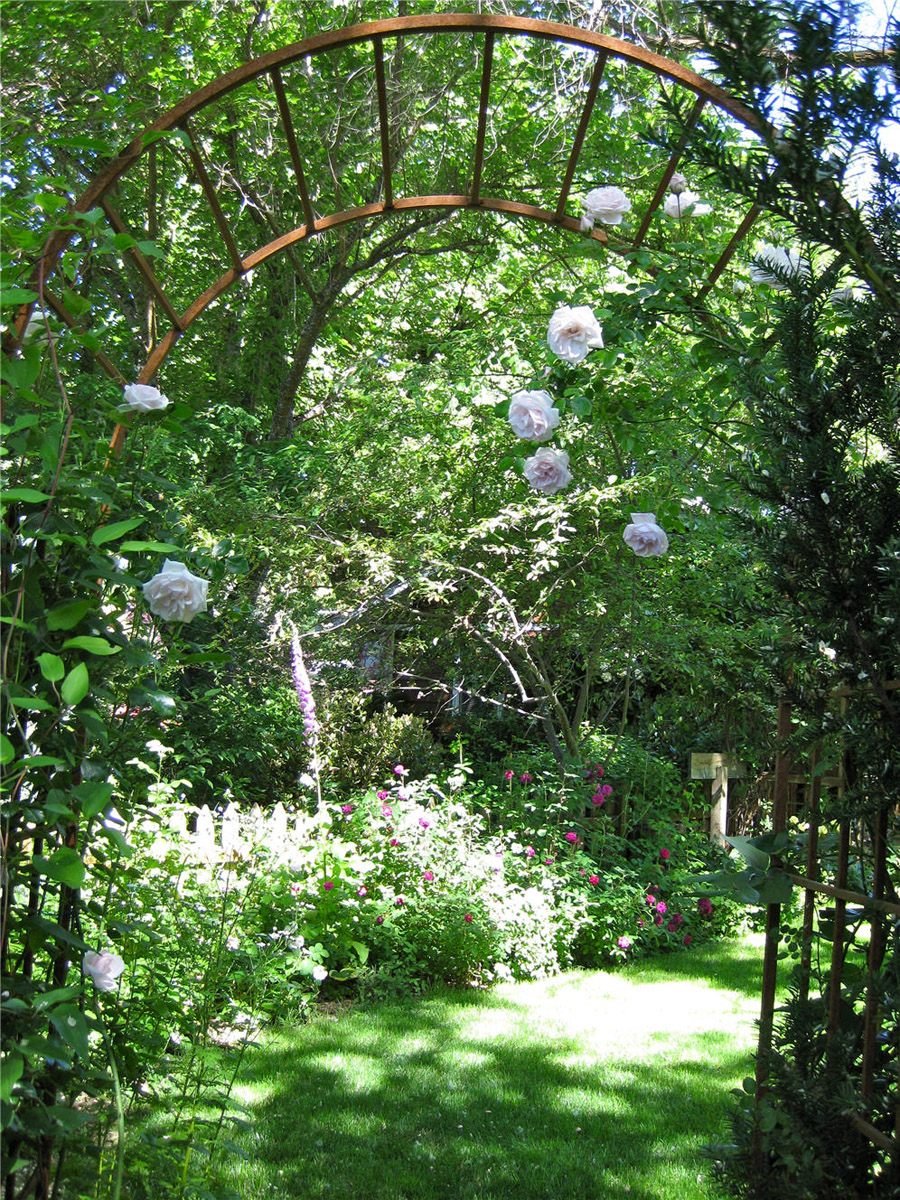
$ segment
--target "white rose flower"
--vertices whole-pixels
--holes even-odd
[[[631,513],[632,524],[627,525],[623,533],[623,539],[638,557],[652,557],[664,555],[668,548],[668,537],[656,522],[655,513]]]
[[[569,457],[567,453],[542,446],[535,454],[524,462],[524,475],[533,488],[548,495],[552,495],[565,488],[574,480],[569,470]]]
[[[675,172],[671,177],[669,185],[670,190],[674,195],[679,195],[687,190],[687,180],[683,173]]]
[[[318,983],[324,981],[328,976],[328,970],[322,964],[317,964],[313,967],[312,976]]]
[[[705,215],[712,211],[711,206],[705,203],[701,203],[698,195],[690,190],[685,190],[680,193],[668,195],[665,200],[664,211],[666,216],[677,219],[682,216],[693,215]]]
[[[547,342],[553,352],[559,357],[571,363],[581,362],[592,348],[603,348],[602,331],[590,307],[586,306],[573,307],[562,306],[553,314],[548,327]]]
[[[120,956],[109,953],[100,953],[88,950],[83,956],[83,970],[93,981],[97,990],[106,992],[114,990],[116,986],[116,981],[125,969],[125,962]]]
[[[736,278],[732,284],[732,293],[737,297],[744,296],[749,290],[750,286],[744,279]]]
[[[517,437],[537,442],[543,442],[551,437],[560,420],[560,413],[553,405],[553,398],[546,390],[537,391],[521,391],[513,395],[509,408],[508,421]]]
[[[166,559],[160,572],[143,585],[143,592],[152,612],[167,621],[179,621],[190,623],[196,614],[207,610],[208,581],[191,573],[183,563]]]
[[[754,254],[754,258],[750,268],[751,281],[755,284],[765,284],[776,290],[786,290],[785,277],[794,277],[804,278],[810,276],[810,263],[795,250],[790,250],[764,243]]]
[[[143,384],[129,384],[124,389],[124,403],[120,408],[143,412],[161,410],[166,408],[170,402],[157,388]]]
[[[631,202],[620,188],[612,186],[593,189],[587,194],[584,200],[584,212],[594,220],[610,225],[620,225],[624,216],[631,208]]]

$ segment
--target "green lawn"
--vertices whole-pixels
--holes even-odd
[[[717,1195],[700,1148],[726,1135],[730,1093],[752,1069],[762,952],[759,935],[632,965],[618,973],[574,972],[541,982],[501,986],[492,992],[444,991],[319,1018],[305,1027],[268,1035],[249,1061],[238,1095],[253,1111],[247,1162],[232,1161],[229,1181],[243,1200],[328,1197],[337,1200],[427,1200],[432,1197],[489,1200],[628,1196],[635,1200],[708,1200]]]

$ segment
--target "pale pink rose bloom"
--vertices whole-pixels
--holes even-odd
[[[624,216],[631,208],[631,202],[620,188],[613,186],[608,186],[591,190],[584,199],[584,209],[586,214],[595,220],[610,225],[617,225],[621,223]]]
[[[517,437],[537,442],[543,442],[551,437],[560,420],[560,413],[553,405],[553,398],[546,390],[537,391],[520,391],[512,396],[508,416],[508,421]]]
[[[125,969],[125,962],[119,955],[89,951],[84,953],[83,962],[83,970],[93,981],[97,990],[106,992],[114,990],[116,986],[116,981]]]
[[[547,341],[550,348],[559,358],[572,363],[582,362],[592,348],[603,348],[602,330],[591,308],[587,306],[570,307],[562,305],[552,316],[548,328]]]
[[[660,556],[666,553],[669,544],[667,535],[656,522],[655,513],[631,513],[632,524],[627,525],[623,533],[623,539],[638,557],[649,557]]]
[[[524,461],[524,474],[529,483],[537,490],[548,495],[552,495],[565,488],[574,480],[568,468],[569,458],[568,453],[547,447],[542,447],[532,456]]]
[[[179,621],[189,624],[196,614],[207,610],[208,581],[191,573],[183,563],[165,559],[161,571],[143,585],[143,592],[151,611],[166,621]]]
[[[124,403],[122,407],[137,411],[144,412],[165,409],[171,401],[156,388],[145,384],[131,384],[124,387]]]
[[[667,217],[674,218],[690,215],[705,215],[712,211],[711,205],[700,202],[700,197],[690,190],[686,190],[681,193],[667,195],[663,209]]]

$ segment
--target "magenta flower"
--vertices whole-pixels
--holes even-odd
[[[506,770],[504,774],[504,778],[508,781],[513,780],[514,773],[512,770]]]
[[[707,897],[702,897],[697,901],[697,906],[700,913],[705,916],[710,916],[713,910],[713,906],[711,900]]]
[[[590,801],[593,805],[598,806],[602,806],[605,802],[605,797],[598,792],[591,796]]]
[[[300,894],[303,889],[303,885],[299,882],[294,881],[290,885],[290,892],[293,897]]]
[[[670,933],[674,933],[678,930],[679,926],[679,922],[673,918],[667,923],[667,928]]]
[[[578,834],[572,831],[570,831],[565,834],[565,839],[572,844],[576,843],[578,839]]]
[[[617,944],[619,948],[626,951],[630,948],[632,944],[630,939],[626,936],[621,936],[618,940]]]
[[[589,883],[594,886],[598,885],[600,881],[598,876],[594,874],[589,876]]]
[[[394,904],[398,907],[404,906],[405,902],[404,897],[397,897]]]
[[[350,804],[346,804],[342,806],[341,810],[344,815],[351,815],[353,811],[353,806]]]
[[[326,880],[323,885],[324,891],[331,891],[334,887],[334,883],[330,880]]]
[[[613,790],[610,784],[605,784],[600,787],[599,792],[604,799],[609,797],[612,793]]]
[[[584,877],[587,873],[587,872],[585,868],[581,868],[580,871],[580,875]]]
[[[639,917],[637,921],[639,928],[644,928],[645,926],[645,922],[644,918],[640,917]]]
[[[423,879],[426,881],[433,881],[434,875],[432,871],[428,870],[423,872]]]
[[[544,864],[547,865],[552,865],[554,861],[554,857],[549,857],[544,860]]]
[[[531,858],[535,857],[536,852],[534,848],[530,845],[525,848],[525,854],[526,858]]]
[[[391,838],[389,842],[390,846],[395,847],[399,845],[399,842],[397,838]]]
[[[364,886],[360,886],[357,890],[357,895],[364,898],[367,894],[367,888]]]
[[[675,922],[676,926],[680,926],[684,922],[684,918],[680,912],[676,912],[672,918]]]
[[[692,942],[692,938],[690,934],[686,934],[683,940],[683,944],[687,947],[690,946]]]
[[[659,856],[661,860],[665,861],[669,860],[670,856],[670,850],[667,848],[662,848],[659,852]]]
[[[665,914],[667,911],[667,904],[663,901],[659,901],[656,905],[656,911],[661,914]]]
[[[473,915],[470,913],[466,913],[464,916],[464,921],[467,923],[473,923]]]
[[[429,826],[429,821],[421,817],[420,816],[418,824],[424,829],[427,829]]]
[[[652,894],[646,894],[645,901],[647,905],[652,907],[656,905],[658,899]]]
[[[381,915],[375,917],[375,923],[379,925],[383,924],[385,918]]]
[[[407,772],[405,767],[401,764],[397,764],[393,769],[394,774],[400,777],[404,776]]]
[[[382,806],[381,813],[384,818],[387,819],[391,818],[393,815],[393,810],[391,806],[385,804]]]
[[[389,792],[385,790],[379,790],[377,793],[378,800],[384,802],[389,798]]]
[[[520,779],[522,783],[528,783],[532,782],[532,778],[528,772],[521,774]]]
[[[657,912],[654,916],[653,920],[655,925],[660,926],[663,922],[663,915]]]

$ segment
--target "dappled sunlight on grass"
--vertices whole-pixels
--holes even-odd
[[[476,1200],[541,1200],[564,1193],[601,1198],[629,1195],[634,1200],[709,1200],[714,1195],[699,1148],[724,1134],[730,1091],[750,1069],[761,964],[759,946],[717,946],[629,967],[618,973],[574,972],[548,980],[500,987],[495,992],[451,991],[349,1011],[337,1018],[268,1036],[250,1064],[239,1097],[253,1109],[255,1129],[247,1162],[234,1166],[234,1182],[243,1198],[291,1196],[411,1200],[442,1197]]]

